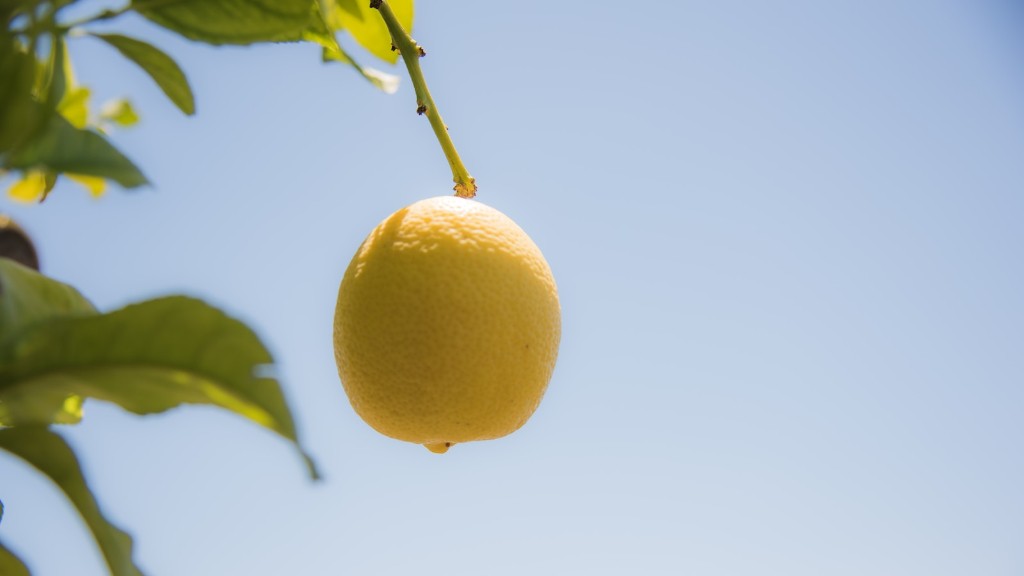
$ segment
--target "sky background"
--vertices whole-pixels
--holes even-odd
[[[274,355],[302,437],[326,477],[312,484],[290,444],[237,417],[199,406],[141,419],[108,405],[88,403],[84,424],[65,430],[108,517],[135,536],[137,562],[149,575],[304,574],[405,575],[641,574],[650,575],[1024,575],[1024,7],[1012,0],[655,1],[643,2],[418,0],[415,36],[429,51],[423,70],[464,160],[480,184],[480,200],[512,216],[543,250],[559,283],[564,322],[560,357],[545,400],[525,428],[502,440],[456,446],[444,456],[378,435],[353,413],[337,377],[330,340],[337,285],[361,239],[387,214],[418,199],[450,193],[450,171],[425,120],[418,117],[407,79],[396,96],[383,95],[345,67],[319,64],[319,50],[307,44],[220,49],[192,44],[130,16],[103,27],[146,38],[178,59],[196,91],[198,114],[183,118],[143,73],[96,40],[76,39],[69,48],[79,78],[103,100],[130,94],[144,121],[113,138],[156,185],[95,200],[74,185],[60,185],[42,207],[0,202],[36,238],[45,272],[77,287],[103,310],[177,292],[204,298],[255,328]],[[41,576],[105,574],[95,543],[61,494],[22,462],[1,454],[0,495],[7,507],[0,535]]]

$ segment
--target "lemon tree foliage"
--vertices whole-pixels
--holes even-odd
[[[397,59],[386,27],[365,1],[343,0],[134,0],[117,9],[102,11],[81,20],[67,21],[62,12],[80,0],[0,0],[0,76],[4,81],[0,88],[0,172],[13,172],[20,178],[12,184],[12,195],[21,200],[44,200],[62,175],[77,180],[95,194],[103,189],[95,179],[112,181],[129,190],[149,183],[140,168],[109,142],[107,131],[121,125],[130,125],[137,116],[130,105],[131,114],[90,113],[87,106],[89,88],[75,85],[71,77],[68,45],[72,30],[105,41],[149,75],[176,107],[189,116],[195,111],[195,99],[186,75],[170,55],[143,40],[109,32],[97,33],[90,26],[129,13],[137,13],[155,24],[191,40],[214,45],[244,45],[279,42],[306,42],[319,46],[322,61],[348,64],[367,80],[387,93],[396,91],[397,77],[359,63],[337,38],[343,32],[372,55],[392,65]],[[391,4],[405,27],[412,28],[413,0],[394,0]]]
[[[0,428],[0,447],[20,458],[49,478],[62,490],[77,510],[95,538],[112,575],[117,576],[141,576],[141,571],[135,566],[132,556],[132,540],[129,535],[106,520],[84,478],[77,459],[69,446],[60,436],[41,425]],[[0,568],[4,561],[0,551]],[[12,562],[19,562],[15,557]]]
[[[0,449],[19,457],[56,483],[78,510],[98,543],[112,575],[141,574],[133,560],[131,537],[105,520],[70,447],[51,427],[78,423],[84,417],[83,406],[88,399],[114,403],[136,414],[152,414],[190,403],[218,406],[273,431],[296,445],[311,477],[318,477],[312,461],[298,443],[294,420],[278,382],[267,375],[271,357],[259,339],[247,326],[201,301],[177,296],[148,301],[104,314],[74,289],[0,255]],[[140,116],[131,101],[119,99],[91,108],[92,89],[77,82],[72,65],[75,43],[86,37],[101,41],[138,66],[185,116],[195,113],[196,98],[185,71],[164,51],[146,41],[92,26],[132,13],[188,39],[212,45],[245,45],[280,42],[304,42],[317,48],[323,62],[344,62],[385,93],[396,90],[397,77],[361,64],[344,45],[350,40],[387,65],[396,62],[387,28],[361,0],[126,0],[124,5],[77,19],[67,17],[67,8],[80,0],[0,0],[0,178],[10,182],[9,195],[19,201],[43,201],[63,177],[83,185],[94,197],[103,193],[109,181],[129,190],[149,183],[141,168],[111,142],[110,132],[136,124]],[[0,544],[0,575],[30,574],[28,568],[11,550]],[[393,11],[407,29],[412,27],[413,0],[392,0]]]
[[[112,46],[143,69],[150,76],[173,103],[186,115],[192,115],[195,111],[194,97],[184,73],[175,61],[163,52],[149,44],[143,41],[117,34],[93,34],[93,36],[104,41]]]
[[[7,576],[31,576],[27,567],[16,555],[5,547],[0,540],[0,574]]]
[[[79,510],[101,548],[113,574],[138,574],[131,560],[130,538],[104,520],[81,474],[72,451],[61,438],[47,429],[50,424],[74,424],[82,419],[82,401],[91,398],[111,402],[137,414],[158,413],[185,404],[210,404],[229,410],[275,432],[299,446],[293,420],[278,382],[258,372],[272,361],[268,351],[245,325],[196,299],[171,297],[148,301],[105,314],[99,312],[73,288],[46,277],[11,260],[0,257],[0,448],[20,457],[56,482]],[[311,476],[317,477],[312,460],[299,448]]]

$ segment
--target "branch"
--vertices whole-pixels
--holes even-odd
[[[415,91],[417,103],[417,114],[426,115],[452,170],[456,196],[471,198],[476,195],[477,187],[475,180],[469,173],[458,154],[428,89],[419,64],[419,58],[426,55],[425,50],[415,42],[402,27],[394,13],[385,0],[370,0],[370,7],[379,11],[393,39],[393,48],[398,50],[408,70]]]

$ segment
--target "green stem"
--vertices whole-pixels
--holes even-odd
[[[417,113],[426,115],[452,170],[455,191],[457,196],[471,198],[476,195],[477,187],[475,180],[469,173],[458,154],[444,123],[428,89],[419,64],[419,58],[425,55],[425,51],[411,37],[402,27],[386,0],[370,0],[370,7],[379,11],[392,37],[394,46],[399,52],[408,70],[415,91],[417,102]]]

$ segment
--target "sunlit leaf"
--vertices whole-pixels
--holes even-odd
[[[195,110],[193,93],[184,73],[178,65],[171,57],[148,43],[132,38],[116,34],[94,34],[94,36],[104,41],[116,49],[123,55],[134,62],[148,74],[175,105],[183,112],[188,115],[194,114]]]
[[[362,46],[373,55],[392,64],[397,61],[399,54],[391,50],[392,38],[378,10],[370,7],[368,0],[331,0],[326,4],[332,4],[336,7],[327,16],[328,24],[335,30],[345,30]],[[388,0],[389,5],[404,29],[411,33],[413,24],[414,14],[413,0]]]
[[[138,123],[140,119],[137,113],[129,100],[121,98],[108,102],[101,108],[100,115],[100,119],[111,122],[122,127],[130,127]]]
[[[135,565],[132,558],[132,541],[130,536],[113,525],[104,517],[82,474],[77,458],[69,445],[59,436],[43,426],[19,426],[0,430],[0,447],[22,459],[52,480],[65,494],[78,511],[93,535],[113,576],[141,576],[141,572]]]
[[[34,203],[42,199],[46,189],[47,184],[44,172],[39,170],[32,170],[23,174],[21,178],[13,183],[8,190],[8,196],[13,200],[24,203]]]
[[[11,551],[0,542],[0,574],[7,576],[30,576],[30,573],[26,565]]]
[[[0,351],[0,400],[20,390],[31,390],[33,394],[60,397],[74,394],[111,402],[137,414],[159,413],[184,404],[211,404],[229,410],[294,441],[315,476],[312,462],[299,446],[292,417],[277,381],[257,373],[271,363],[271,357],[256,335],[243,324],[199,300],[183,297],[168,297],[144,302],[98,316],[57,319],[28,327]]]
[[[150,20],[187,38],[212,44],[250,44],[259,42],[298,41],[310,22],[310,0],[179,0],[172,2],[154,2],[147,0],[132,0],[133,9]]]
[[[77,174],[69,174],[64,175],[69,179],[83,186],[94,198],[98,198],[104,194],[106,187],[106,181],[102,178]]]
[[[320,45],[322,50],[322,61],[327,62],[338,62],[352,66],[360,75],[386,93],[391,94],[396,93],[399,83],[399,77],[371,68],[360,65],[355,59],[342,48],[334,32],[328,25],[323,16],[323,10],[332,9],[328,7],[331,0],[319,0],[314,7],[314,22],[304,34],[303,39]]]
[[[82,129],[87,126],[89,113],[88,102],[91,95],[90,90],[85,87],[74,87],[67,90],[57,107],[57,111],[75,128]]]
[[[44,132],[10,157],[7,162],[7,168],[37,169],[44,168],[57,173],[73,173],[101,177],[115,181],[128,189],[149,183],[139,169],[99,134],[89,129],[77,129],[61,116],[55,115],[48,124]]]

